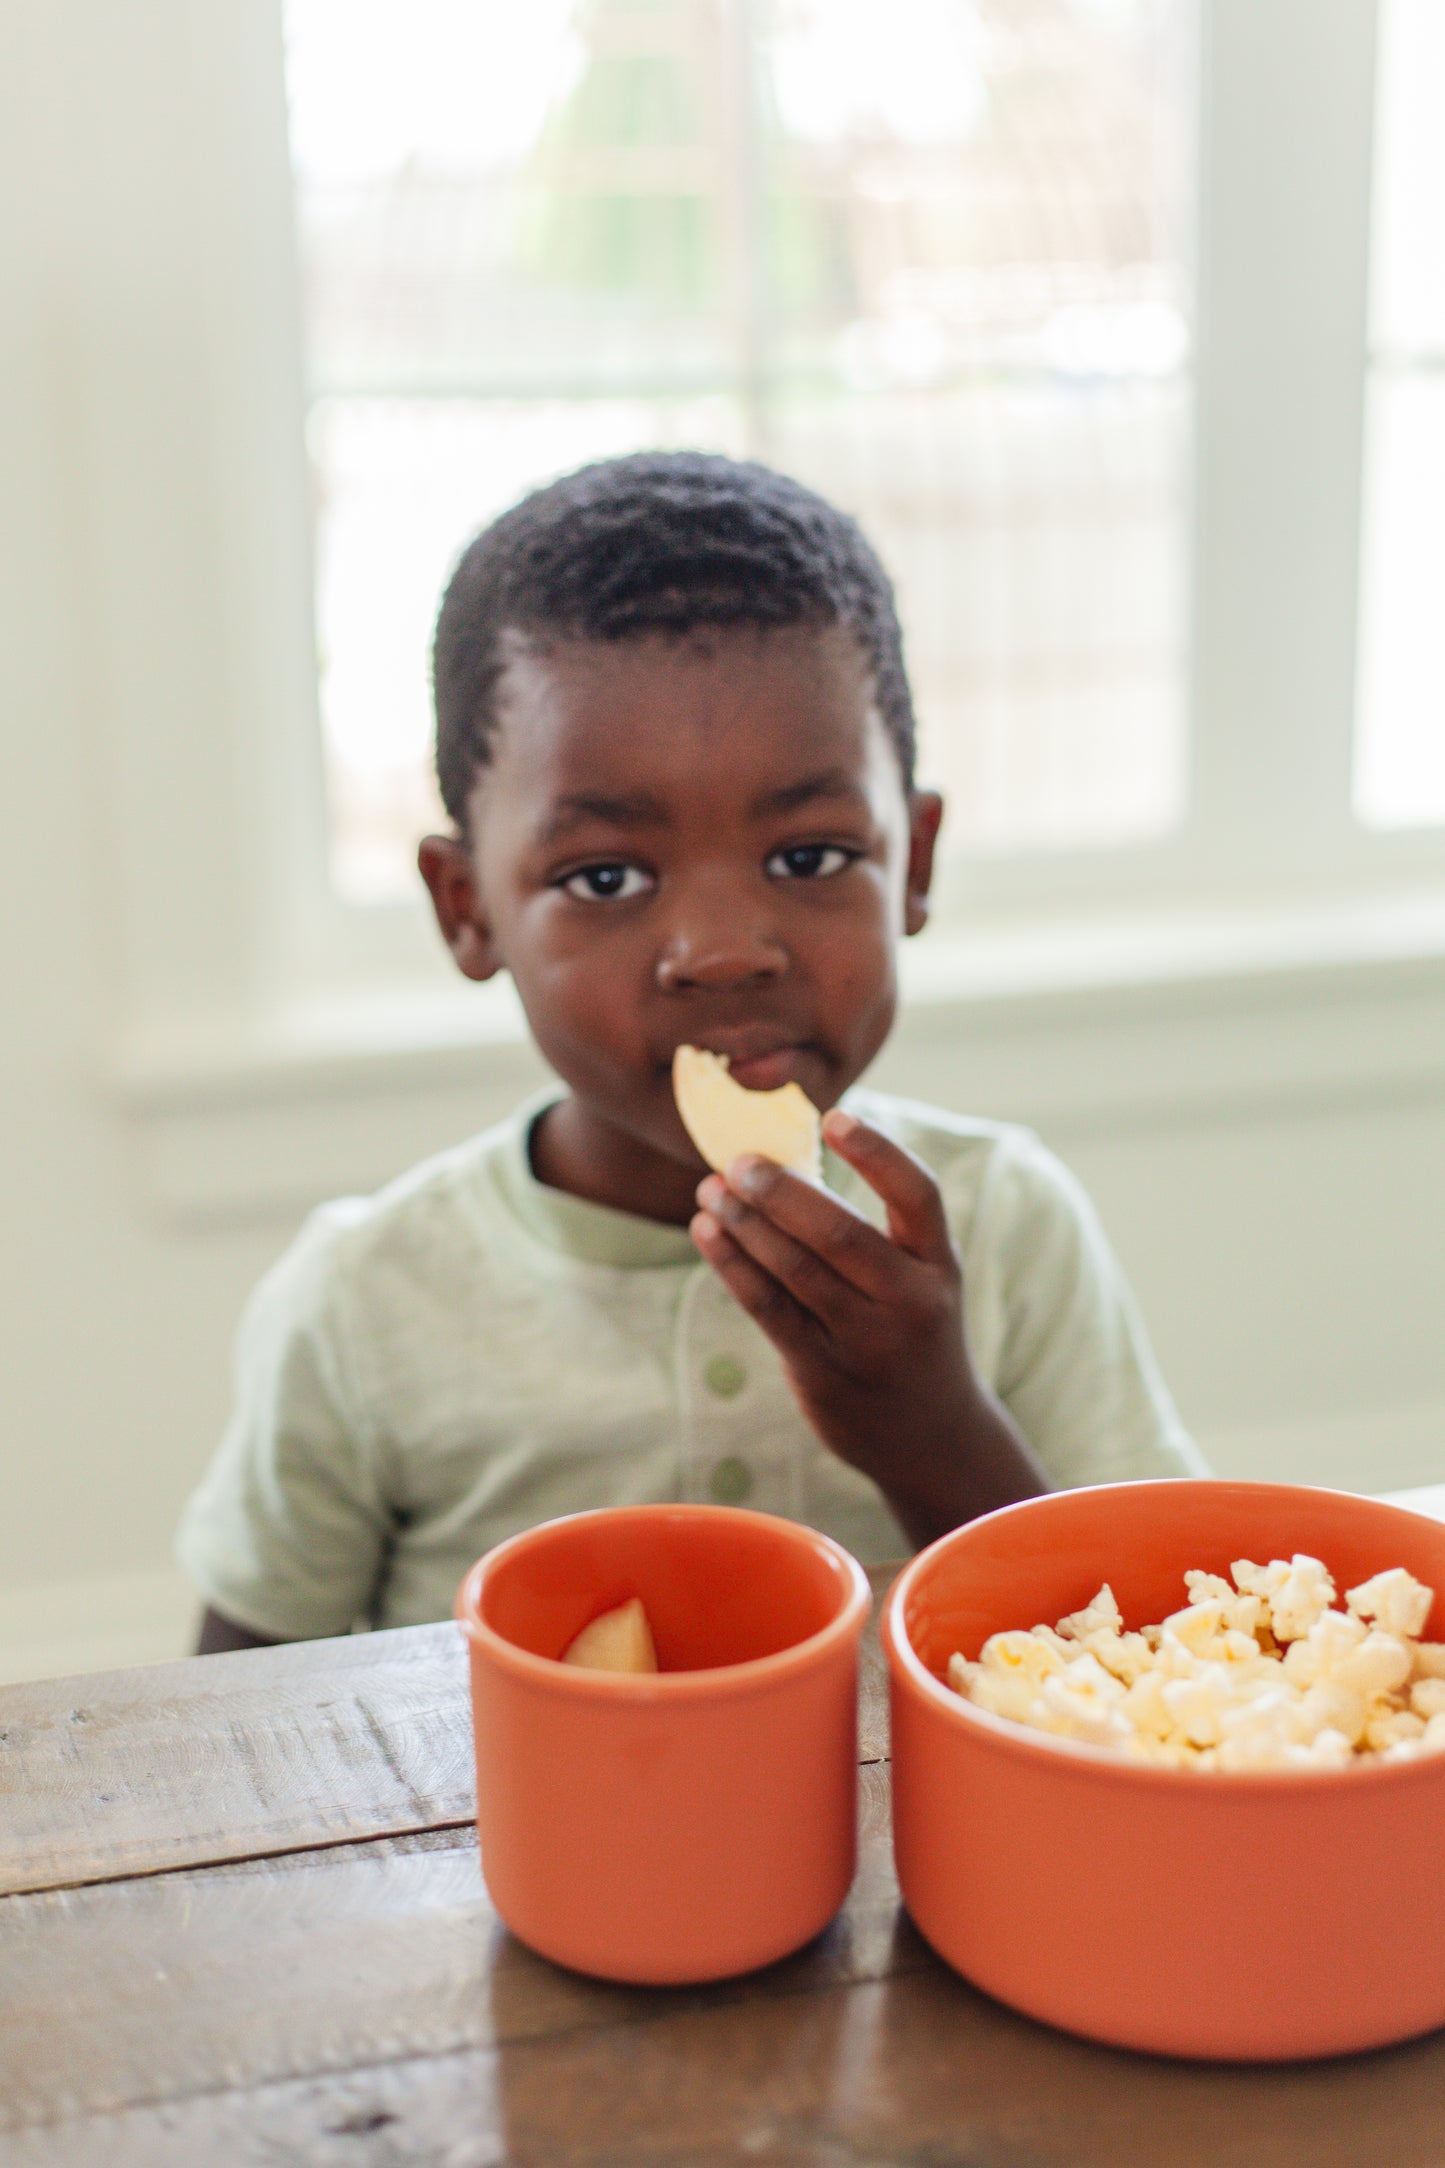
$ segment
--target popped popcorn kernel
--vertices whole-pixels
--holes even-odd
[[[1318,1732],[1306,1748],[1295,1750],[1319,1766],[1341,1768],[1346,1766],[1354,1759],[1351,1742],[1343,1733],[1337,1730],[1327,1728]]]
[[[1193,1569],[1184,1575],[1188,1603],[1160,1622],[1129,1630],[1107,1582],[1085,1607],[1048,1626],[991,1635],[975,1664],[955,1654],[947,1667],[952,1689],[997,1716],[1116,1753],[1143,1766],[1207,1772],[1345,1768],[1445,1752],[1445,1645],[1418,1642],[1434,1594],[1400,1567],[1377,1575],[1348,1594],[1346,1609],[1335,1609],[1336,1582],[1323,1561],[1297,1552],[1290,1560],[1234,1561],[1232,1584],[1213,1572]]]
[[[950,1656],[947,1668],[947,1682],[952,1690],[963,1698],[971,1698],[973,1682],[982,1669],[980,1665],[968,1662],[960,1653],[956,1652]]]
[[[1221,1607],[1216,1599],[1207,1599],[1168,1616],[1163,1623],[1165,1635],[1171,1635],[1193,1654],[1200,1657],[1212,1654],[1214,1644],[1223,1630]]]
[[[1061,1673],[1045,1679],[1038,1697],[1055,1728],[1067,1736],[1102,1745],[1122,1745],[1131,1730],[1121,1707],[1124,1691],[1091,1656],[1085,1655]]]
[[[1411,1675],[1413,1661],[1409,1644],[1392,1634],[1372,1631],[1335,1667],[1334,1676],[1358,1686],[1368,1694],[1393,1694],[1405,1685]]]
[[[1253,1594],[1268,1603],[1289,1572],[1288,1562],[1279,1560],[1262,1567],[1246,1559],[1233,1561],[1230,1571],[1236,1588],[1242,1593]]]
[[[1021,1675],[1035,1682],[1064,1668],[1064,1658],[1053,1645],[1026,1631],[1012,1630],[993,1634],[984,1644],[979,1660],[984,1669],[1006,1676]]]
[[[1127,1686],[1152,1666],[1154,1651],[1141,1634],[1117,1633],[1107,1629],[1096,1629],[1087,1636],[1081,1645],[1114,1677]]]
[[[1410,1687],[1409,1704],[1412,1711],[1427,1721],[1437,1715],[1445,1714],[1445,1678],[1426,1677],[1417,1678]]]
[[[1366,1638],[1368,1630],[1362,1621],[1331,1609],[1322,1614],[1304,1636],[1291,1643],[1283,1653],[1285,1676],[1303,1689],[1314,1683],[1317,1678],[1333,1673]]]
[[[1020,1674],[1005,1676],[978,1666],[970,1683],[968,1697],[978,1706],[996,1715],[1041,1728],[1051,1728],[1042,1723],[1040,1712],[1043,1706],[1032,1682]]]
[[[1067,1639],[1082,1640],[1090,1633],[1100,1628],[1108,1628],[1118,1632],[1122,1630],[1123,1621],[1110,1586],[1105,1582],[1088,1605],[1058,1621],[1057,1632]]]
[[[1177,1728],[1188,1743],[1200,1747],[1217,1745],[1223,1735],[1222,1715],[1230,1694],[1227,1676],[1222,1667],[1210,1666],[1196,1677],[1171,1679],[1162,1689],[1163,1700]]]
[[[1156,1671],[1150,1671],[1143,1674],[1128,1687],[1121,1708],[1133,1727],[1132,1735],[1136,1740],[1151,1739],[1162,1744],[1169,1739],[1175,1728],[1175,1719],[1163,1696],[1164,1678]]]
[[[1306,1691],[1298,1706],[1298,1733],[1307,1743],[1327,1729],[1337,1731],[1352,1747],[1364,1736],[1368,1715],[1367,1696],[1358,1688],[1336,1677],[1327,1677],[1319,1680]]]
[[[1381,1631],[1398,1636],[1418,1637],[1422,1633],[1434,1599],[1434,1592],[1417,1581],[1404,1568],[1395,1568],[1378,1574],[1347,1593],[1346,1602],[1351,1613],[1374,1623]]]
[[[1417,1741],[1424,1737],[1426,1724],[1423,1718],[1409,1710],[1401,1711],[1391,1709],[1372,1716],[1365,1729],[1365,1742],[1372,1750],[1383,1751],[1404,1741]]]
[[[1275,1636],[1281,1643],[1291,1642],[1305,1635],[1330,1606],[1336,1594],[1334,1581],[1321,1561],[1303,1554],[1295,1554],[1286,1573],[1271,1592],[1269,1602],[1271,1627]]]

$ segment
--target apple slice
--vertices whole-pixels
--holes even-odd
[[[594,1618],[576,1636],[562,1655],[561,1662],[582,1668],[623,1673],[656,1673],[659,1668],[650,1626],[641,1599],[634,1598]]]
[[[728,1072],[727,1058],[690,1046],[678,1046],[673,1059],[673,1092],[685,1128],[708,1165],[722,1174],[739,1154],[751,1153],[763,1156],[814,1182],[821,1181],[820,1115],[794,1080],[775,1090],[751,1091],[738,1084]]]

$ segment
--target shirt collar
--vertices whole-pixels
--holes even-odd
[[[687,1230],[585,1200],[539,1182],[530,1163],[530,1135],[542,1113],[563,1095],[557,1087],[549,1087],[521,1109],[511,1134],[493,1166],[507,1205],[533,1236],[547,1246],[587,1263],[626,1268],[663,1267],[701,1263]]]
[[[530,1136],[540,1116],[564,1094],[552,1084],[522,1106],[505,1145],[494,1163],[496,1177],[507,1204],[529,1232],[546,1246],[586,1263],[625,1268],[656,1268],[700,1264],[699,1253],[686,1230],[583,1199],[539,1182],[531,1166]],[[823,1148],[823,1184],[878,1224],[883,1219],[876,1197],[847,1164]]]

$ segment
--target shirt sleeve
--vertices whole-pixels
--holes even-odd
[[[1000,1325],[994,1385],[1056,1486],[1066,1487],[1142,1478],[1208,1475],[1208,1467],[1185,1431],[1154,1359],[1140,1315],[1088,1197],[1071,1173],[1026,1130],[1002,1138],[980,1190],[965,1263],[996,1274]]]
[[[346,1632],[370,1610],[388,1550],[394,1521],[376,1474],[376,1458],[349,1351],[335,1241],[345,1209],[330,1207],[314,1216],[295,1245],[262,1281],[244,1313],[237,1344],[233,1415],[211,1469],[185,1509],[177,1539],[177,1556],[209,1605],[244,1627],[280,1639],[305,1639]]]

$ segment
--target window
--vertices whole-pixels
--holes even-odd
[[[1381,20],[1362,583],[1362,652],[1354,798],[1363,821],[1383,829],[1445,822],[1445,619],[1440,595],[1445,548],[1445,140],[1439,120],[1445,88],[1445,11],[1436,0],[1386,0]]]
[[[657,443],[702,445],[777,463],[857,512],[896,576],[922,727],[924,770],[950,797],[952,847],[973,857],[1121,845],[1166,836],[1185,811],[1191,8],[1178,0],[710,0],[286,0],[291,128],[300,220],[318,552],[321,695],[336,889],[352,902],[410,893],[415,833],[437,818],[428,766],[427,643],[446,568],[473,530],[535,483],[595,457]]]
[[[1445,539],[1445,174],[1434,115],[1445,87],[1445,11],[1433,0],[937,0],[593,0],[284,0],[317,520],[321,684],[333,889],[346,906],[415,896],[411,841],[437,815],[428,768],[427,648],[436,599],[454,553],[477,526],[536,482],[590,458],[655,442],[712,446],[786,466],[857,512],[896,573],[928,769],[950,797],[948,896],[1002,909],[1161,896],[1196,901],[1438,878],[1445,799],[1445,625],[1432,588]]]

